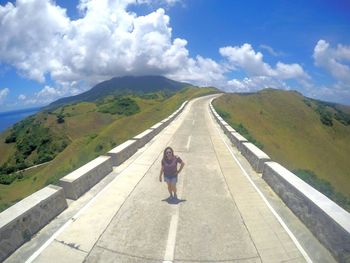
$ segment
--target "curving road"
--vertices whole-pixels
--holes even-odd
[[[209,100],[212,96],[192,100],[178,118],[122,166],[115,169],[117,176],[65,225],[53,237],[30,261],[37,262],[252,262],[304,262],[309,259],[298,248],[261,196],[240,164],[233,157],[236,150],[228,145],[228,141],[219,129],[208,109]],[[178,201],[167,200],[168,194],[165,183],[160,183],[158,179],[163,149],[168,145],[172,146],[176,154],[180,156],[186,164],[179,178],[178,187]]]

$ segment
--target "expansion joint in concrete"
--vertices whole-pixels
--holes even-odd
[[[137,259],[139,259],[147,261],[158,262],[162,262],[163,260],[164,259],[157,258],[153,258],[144,256],[140,256],[131,254],[124,252],[119,251],[108,248],[98,245],[95,246],[97,247],[104,250],[108,251],[112,253],[121,255]]]
[[[55,241],[69,247],[69,248],[73,249],[86,253],[88,253],[88,251],[87,251],[80,249],[80,245],[78,244],[72,243],[68,243],[62,240],[59,240],[55,239]]]

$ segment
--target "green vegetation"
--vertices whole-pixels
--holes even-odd
[[[333,126],[333,119],[337,120],[338,121],[342,124],[346,126],[350,125],[350,114],[344,111],[342,111],[338,104],[320,101],[318,100],[304,98],[304,103],[315,110],[319,115],[322,123],[323,124],[327,126]]]
[[[230,114],[219,108],[216,109],[216,110],[219,115],[234,129],[243,136],[250,142],[257,146],[258,148],[263,149],[263,144],[254,138],[251,134],[244,126],[242,123],[236,123],[230,118]]]
[[[312,178],[318,178],[315,184],[329,185],[334,189],[334,193],[329,195],[347,210],[347,201],[350,197],[350,163],[348,159],[350,148],[350,125],[348,125],[348,119],[350,115],[349,107],[315,100],[303,97],[299,92],[267,89],[257,93],[245,94],[226,94],[213,101],[213,105],[218,112],[222,111],[227,114],[221,115],[234,128],[241,133],[236,125],[241,124],[253,137],[264,145],[264,151],[275,161],[281,164],[291,171],[306,170],[311,171],[316,177],[308,176]],[[331,191],[325,186],[319,188],[326,193]]]
[[[225,111],[220,109],[219,107],[217,110],[216,108],[217,113],[225,120],[229,120],[230,118],[230,114],[226,112]]]
[[[350,211],[350,197],[347,197],[343,194],[339,192],[335,191],[334,187],[331,184],[331,183],[323,179],[318,177],[314,172],[307,170],[297,169],[299,170],[295,170],[292,172],[310,185],[337,203],[348,211]]]
[[[57,118],[57,123],[59,124],[64,123],[64,116],[62,115],[58,115]]]
[[[42,125],[41,118],[37,119],[33,116],[31,116],[14,125],[9,136],[6,136],[5,143],[10,144],[10,143],[15,145],[15,151],[14,155],[7,159],[7,161],[0,166],[0,183],[5,184],[11,184],[14,180],[18,179],[18,174],[12,174],[15,172],[29,167],[34,165],[43,163],[54,159],[56,155],[64,150],[64,149],[69,143],[68,139],[64,136],[55,134],[47,128]]]
[[[9,132],[0,135],[0,164],[2,168],[6,164],[16,165],[16,156],[21,156],[26,167],[30,164],[39,163],[39,156],[44,156],[45,151],[53,158],[50,162],[23,172],[19,175],[15,173],[10,174],[4,173],[4,180],[11,180],[10,184],[0,184],[0,211],[36,191],[49,184],[56,184],[60,178],[100,155],[104,154],[116,146],[145,130],[168,116],[178,108],[184,101],[200,96],[218,92],[212,88],[192,88],[183,89],[170,95],[162,92],[150,93],[146,95],[110,96],[102,98],[97,102],[81,102],[59,107],[54,110],[41,112],[19,123]],[[65,119],[63,123],[57,123],[57,116],[61,116]],[[17,148],[17,143],[22,144]],[[8,138],[7,143],[4,141]]]
[[[117,97],[113,97],[99,103],[98,104],[98,111],[104,113],[116,114],[121,115],[129,116],[137,113],[140,112],[140,108],[137,104],[136,101],[131,98],[127,97]]]

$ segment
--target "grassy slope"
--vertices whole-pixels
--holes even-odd
[[[7,129],[6,131],[0,134],[0,165],[4,163],[7,159],[15,153],[15,148],[13,144],[6,144],[4,143],[5,139],[9,136],[10,132],[10,129]]]
[[[168,116],[180,106],[183,101],[202,95],[213,92],[213,89],[204,89],[190,88],[176,94],[165,100],[154,99],[149,100],[133,97],[141,109],[141,112],[130,116],[123,117],[104,113],[96,112],[96,105],[93,103],[81,103],[64,107],[63,112],[66,121],[62,124],[57,124],[55,115],[49,114],[46,119],[45,126],[52,128],[55,132],[67,134],[72,141],[70,145],[51,162],[40,167],[24,172],[24,179],[15,181],[10,185],[4,185],[0,184],[0,211],[6,208],[12,204],[38,190],[50,183],[54,183],[60,178],[98,156],[104,154],[114,147],[129,139],[150,127]],[[0,134],[0,151],[5,152],[10,155],[13,150],[10,146],[3,143],[6,136]],[[61,108],[56,110],[60,112]]]
[[[295,92],[290,92],[275,90],[266,90],[253,95],[243,95],[229,94],[222,96],[214,102],[214,106],[229,113],[230,117],[229,122],[242,123],[258,141],[263,143],[265,152],[270,155],[272,159],[292,170],[297,169],[306,169],[314,171],[318,176],[328,181],[334,186],[336,190],[348,196],[350,195],[350,163],[348,158],[350,150],[350,126],[344,126],[337,121],[333,120],[333,127],[322,125],[318,114],[310,107],[305,104],[301,95]]]

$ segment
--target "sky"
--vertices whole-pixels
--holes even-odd
[[[267,1],[255,0],[240,1],[236,0],[96,0],[28,0],[6,1],[0,0],[0,112],[46,105],[60,98],[75,95],[85,91],[102,81],[119,76],[161,75],[175,80],[187,82],[201,86],[214,86],[226,92],[252,92],[267,88],[296,90],[308,97],[350,105],[350,2],[346,0],[271,0]]]

